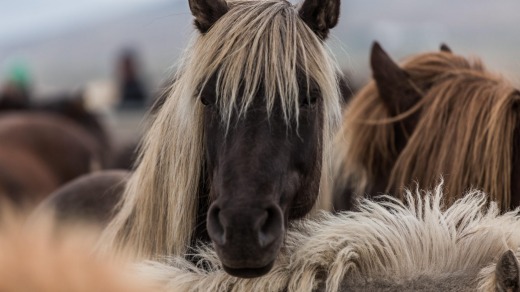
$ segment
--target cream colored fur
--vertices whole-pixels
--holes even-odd
[[[360,213],[344,213],[337,216],[324,213],[320,219],[302,221],[294,225],[287,236],[286,245],[271,272],[264,277],[252,279],[241,279],[230,276],[223,271],[213,250],[208,247],[201,250],[201,263],[198,267],[180,258],[172,258],[168,265],[150,262],[141,267],[141,271],[161,282],[167,292],[180,291],[312,291],[319,287],[327,291],[338,291],[346,283],[363,286],[377,280],[396,282],[446,275],[466,274],[475,281],[469,284],[469,290],[494,291],[495,284],[493,265],[503,253],[509,249],[517,250],[520,245],[520,224],[514,211],[501,215],[495,203],[488,204],[485,194],[473,190],[449,207],[444,206],[442,191],[443,185],[439,185],[434,191],[408,191],[406,195],[407,207],[395,199],[387,197],[385,202],[362,201]]]
[[[0,222],[0,291],[5,292],[84,292],[88,291],[105,292],[135,292],[150,291],[151,286],[146,286],[138,280],[136,276],[125,272],[131,273],[131,269],[120,262],[113,262],[109,263],[92,255],[92,248],[98,233],[93,229],[83,226],[77,226],[73,229],[65,227],[58,232],[50,214],[41,212],[38,217],[33,216],[31,224],[24,223],[25,217],[14,213],[6,209],[4,204],[1,209]]]

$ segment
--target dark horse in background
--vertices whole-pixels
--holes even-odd
[[[29,97],[25,100],[5,92],[0,97],[0,114],[3,112],[24,111],[54,114],[69,119],[69,121],[77,124],[82,127],[96,139],[100,145],[106,149],[110,147],[110,141],[105,127],[98,116],[87,109],[85,105],[85,99],[82,91],[71,93],[63,93],[50,96],[39,97],[37,102],[33,96]]]
[[[26,98],[22,98],[8,91],[0,93],[0,112],[33,112],[51,114],[65,118],[71,123],[79,125],[91,135],[103,149],[102,162],[102,168],[107,169],[131,169],[136,158],[135,154],[138,142],[140,137],[135,137],[122,143],[119,141],[114,141],[110,129],[103,123],[103,118],[100,114],[93,112],[87,108],[85,95],[83,90],[73,92],[35,97],[30,95]]]
[[[315,208],[320,190],[327,189],[326,183],[329,176],[332,137],[340,123],[342,102],[341,88],[346,88],[334,62],[323,45],[330,29],[338,23],[340,0],[305,0],[299,9],[286,1],[255,1],[189,0],[199,34],[184,58],[169,96],[152,119],[151,126],[144,140],[136,170],[129,178],[117,213],[104,232],[100,244],[101,249],[134,247],[137,259],[162,259],[166,256],[185,255],[196,242],[213,242],[224,268],[233,275],[244,277],[261,276],[270,270],[282,245],[289,221],[301,218]],[[327,206],[326,198],[318,203]],[[59,206],[60,198],[53,203]]]
[[[13,202],[24,205],[35,205],[60,186],[79,176],[100,168],[101,162],[102,149],[94,138],[82,128],[61,117],[42,113],[18,112],[0,112],[0,188],[2,193]]]
[[[473,187],[482,189],[505,211],[520,206],[520,91],[502,76],[490,73],[478,59],[470,60],[454,53],[444,44],[439,52],[420,54],[409,58],[399,67],[377,43],[372,47],[371,62],[374,79],[353,98],[344,114],[344,123],[336,146],[338,161],[334,192],[336,210],[349,210],[355,208],[356,198],[365,194],[376,195],[387,191],[400,198],[404,187],[412,187],[415,181],[422,188],[432,188],[443,175],[447,201],[452,202],[466,190]]]
[[[14,92],[4,91],[0,97],[0,166],[0,185],[4,196],[17,203],[31,206],[38,203],[62,185],[82,175],[106,168],[112,168],[115,164],[129,166],[128,157],[132,157],[132,150],[129,146],[121,156],[117,149],[112,149],[111,140],[99,116],[86,108],[84,96],[82,92],[41,97],[36,99],[30,95],[23,99]],[[78,214],[83,214],[71,209]],[[121,160],[122,155],[125,159]]]

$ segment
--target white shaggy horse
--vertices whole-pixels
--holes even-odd
[[[286,244],[270,273],[258,279],[241,279],[230,276],[224,272],[214,251],[209,247],[201,249],[199,265],[194,265],[181,258],[173,258],[169,265],[151,262],[144,265],[141,270],[148,276],[152,275],[161,281],[167,291],[518,291],[519,279],[518,248],[520,244],[520,224],[515,211],[501,215],[495,203],[488,203],[485,194],[473,190],[449,207],[443,205],[442,185],[432,192],[407,192],[406,205],[388,196],[379,202],[367,200],[362,201],[359,212],[350,212],[337,215],[323,215],[321,219],[304,221],[293,225],[286,239]]]

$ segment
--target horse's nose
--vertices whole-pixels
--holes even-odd
[[[217,202],[210,207],[208,214],[207,229],[210,237],[215,244],[222,248],[228,247],[232,248],[242,244],[242,248],[257,249],[262,249],[267,247],[278,239],[282,235],[283,229],[282,211],[276,206],[270,206],[266,208],[231,206],[222,209]]]

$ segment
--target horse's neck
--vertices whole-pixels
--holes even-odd
[[[373,182],[366,187],[365,193],[371,198],[387,193],[388,183],[389,174],[387,173],[378,173],[375,177]]]
[[[388,182],[388,175],[377,174],[379,175],[375,175],[375,179],[368,184],[364,190],[360,192],[356,191],[354,187],[350,185],[346,185],[341,191],[335,193],[334,196],[334,203],[333,203],[335,211],[350,211],[357,210],[357,201],[360,197],[365,196],[368,198],[372,198],[386,193],[386,190]]]
[[[513,148],[511,176],[511,192],[510,190],[511,197],[510,204],[510,208],[513,209],[520,206],[520,121],[518,121],[514,131],[513,142]]]

